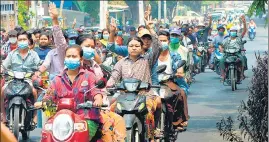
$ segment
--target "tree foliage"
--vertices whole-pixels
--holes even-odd
[[[30,11],[29,10],[24,0],[19,0],[18,3],[18,26],[19,24],[22,28],[23,26],[23,29],[28,30],[29,28],[29,22],[27,21],[31,20],[29,19],[35,15]]]
[[[265,12],[265,7],[269,5],[266,4],[268,4],[268,0],[254,0],[250,7],[249,7],[247,15],[250,17],[255,13],[256,13],[256,16],[262,14],[266,13]],[[268,23],[268,17],[267,15],[265,27]]]
[[[240,123],[238,128],[241,130],[241,134],[244,138],[248,138],[249,141],[256,142],[264,142],[268,141],[268,85],[268,52],[265,52],[265,54],[262,58],[260,55],[256,55],[257,63],[257,67],[254,67],[253,70],[254,74],[251,82],[252,86],[249,89],[249,98],[246,104],[243,100],[239,108],[239,114],[237,119]],[[217,123],[217,127],[224,139],[228,140],[231,142],[242,142],[242,139],[234,133],[233,124],[232,120],[229,116],[227,120],[222,119],[221,122]]]

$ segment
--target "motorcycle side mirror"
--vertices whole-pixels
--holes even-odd
[[[248,42],[245,40],[242,41],[243,45],[244,44]]]
[[[207,39],[210,41],[212,41],[212,39]]]
[[[111,68],[106,66],[102,64],[100,65],[99,65],[102,70],[108,73],[111,73],[112,71],[112,69]]]
[[[40,60],[39,65],[42,65],[44,61],[45,60]]]
[[[186,63],[186,61],[184,60],[180,60],[178,64],[178,68],[183,67]]]
[[[165,71],[167,66],[165,65],[160,65],[162,66],[158,66],[157,71],[157,73],[161,73]]]
[[[106,82],[105,79],[103,79],[99,80],[96,84],[96,87],[100,89],[102,89],[106,86]]]

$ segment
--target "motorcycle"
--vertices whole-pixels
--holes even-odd
[[[205,68],[207,64],[207,57],[208,59],[207,54],[207,50],[208,46],[207,43],[199,42],[198,45],[197,50],[197,54],[200,58],[198,65],[200,72],[205,72]]]
[[[248,30],[248,32],[249,38],[252,42],[255,37],[255,33],[254,35],[255,32],[255,30],[254,26],[251,26]]]
[[[36,110],[32,104],[34,102],[34,98],[31,85],[32,83],[31,77],[33,76],[33,73],[21,72],[11,71],[5,70],[7,71],[3,74],[1,75],[5,76],[5,77],[7,84],[7,85],[4,91],[5,97],[5,107],[7,122],[8,120],[7,126],[11,131],[13,133],[17,140],[19,140],[19,136],[21,131],[22,138],[23,140],[27,140],[29,138],[30,132],[34,130],[35,126],[31,124],[33,123],[34,111]]]
[[[172,90],[170,86],[165,83],[172,81],[172,83],[174,83],[173,81],[175,76],[171,74],[168,74],[164,72],[163,72],[158,75],[160,83],[160,87],[159,94],[161,98],[162,106],[161,121],[159,122],[159,126],[158,126],[162,132],[163,132],[165,137],[159,141],[171,142],[169,141],[176,141],[177,139],[177,135],[179,131],[174,127],[173,122],[173,117],[175,112],[179,113],[178,112],[176,109],[177,103],[178,105],[179,96],[177,92],[177,90]],[[182,60],[179,64],[178,66],[181,67],[185,65],[186,61]],[[157,70],[163,70],[163,68],[166,69],[166,65],[163,65],[158,67],[159,69]],[[172,106],[172,110],[170,110],[171,108]],[[177,86],[176,84],[173,85]]]
[[[237,84],[241,84],[238,82],[242,81],[240,79],[240,72],[238,66],[239,63],[242,62],[236,55],[236,53],[240,52],[245,51],[245,50],[238,48],[225,48],[224,52],[227,57],[225,61],[226,69],[226,80],[225,78],[226,83],[232,87],[232,91],[235,91],[237,88]],[[241,41],[241,43],[242,45],[246,43],[247,41],[245,40],[243,41]]]
[[[100,107],[96,107],[94,106],[92,101],[86,101],[86,94],[90,91],[95,88],[100,88],[100,89],[105,87],[105,84],[103,80],[99,80],[96,85],[96,86],[90,89],[84,93],[84,103],[78,104],[77,105],[74,99],[75,98],[61,98],[57,103],[57,105],[50,105],[56,108],[56,114],[49,118],[47,122],[45,124],[42,130],[42,133],[41,142],[63,141],[68,142],[80,141],[83,142],[88,142],[93,138],[90,138],[89,133],[89,129],[88,124],[84,118],[75,113],[77,109],[83,109],[85,110],[95,108],[101,109],[103,107],[107,107],[107,105],[103,105]],[[41,87],[36,86],[39,88]]]
[[[114,93],[119,93],[119,95],[117,98],[117,102],[115,112],[123,117],[125,121],[127,133],[127,141],[130,142],[139,142],[137,141],[143,142],[147,139],[147,135],[146,128],[152,126],[146,126],[145,117],[148,112],[146,105],[146,96],[144,95],[140,95],[137,93],[141,90],[148,90],[151,88],[159,88],[159,86],[151,85],[149,84],[133,78],[129,78],[127,79],[123,79],[121,83],[117,84],[114,88],[107,88],[108,91]],[[162,72],[160,71],[162,70],[158,71],[156,72]]]
[[[223,56],[223,54],[221,52],[220,53],[218,49],[215,49],[214,56],[214,68],[215,72],[219,75],[221,74],[220,69],[219,63],[220,65],[220,60]]]

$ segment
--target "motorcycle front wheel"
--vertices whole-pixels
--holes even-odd
[[[129,130],[127,130],[127,136],[126,139],[127,137],[127,142],[140,142],[139,136],[138,129],[136,125],[135,125]]]
[[[236,83],[235,70],[234,69],[230,69],[230,75],[231,83],[232,91],[235,91],[236,89]]]
[[[12,108],[14,109],[10,111],[14,113],[12,114],[13,118],[13,124],[12,131],[16,139],[19,140],[19,136],[20,128],[19,124],[21,123],[19,123],[20,117],[20,108],[19,106],[15,106]]]

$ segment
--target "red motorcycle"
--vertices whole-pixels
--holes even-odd
[[[58,142],[62,141],[67,142],[88,142],[90,141],[89,130],[86,120],[81,116],[75,113],[77,109],[87,109],[96,108],[98,107],[93,106],[93,102],[89,101],[87,101],[83,103],[77,105],[75,102],[74,98],[61,98],[57,103],[57,107],[56,114],[50,118],[48,120],[44,126],[43,130],[42,131],[42,135],[41,142]],[[100,80],[94,88],[102,88],[106,87],[104,82]],[[91,89],[84,93],[84,98],[86,97],[85,96]],[[100,107],[107,107],[107,105],[104,105]]]

